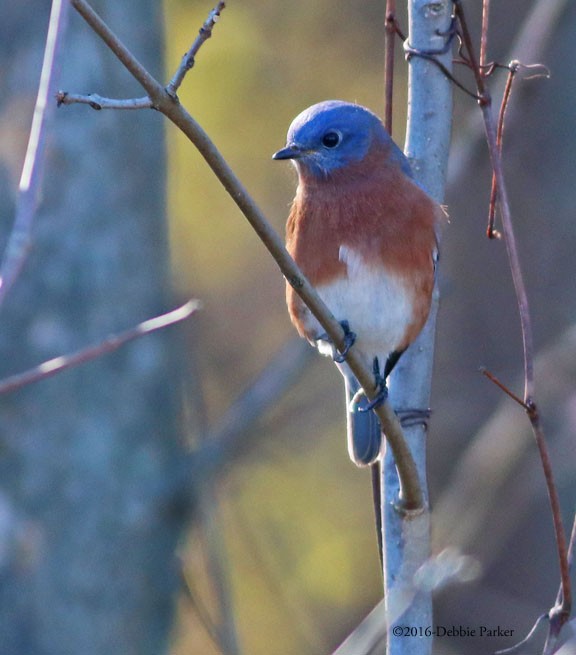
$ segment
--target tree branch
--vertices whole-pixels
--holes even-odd
[[[186,74],[195,65],[195,56],[204,42],[212,36],[212,31],[214,26],[225,6],[225,2],[221,0],[210,13],[207,19],[199,31],[199,34],[189,50],[184,56],[180,65],[173,77],[166,88],[167,93],[171,96],[175,98],[178,90],[183,81]]]
[[[490,0],[483,0],[482,9],[482,25],[481,29],[480,52],[479,64],[482,71],[487,63],[487,55],[488,33],[489,22],[490,6]]]
[[[98,111],[104,109],[128,110],[153,108],[152,102],[148,96],[140,98],[124,99],[114,99],[101,96],[97,94],[82,95],[78,94],[71,94],[60,90],[56,95],[57,106],[77,104],[85,104]]]
[[[519,62],[513,60],[510,65],[507,81],[501,103],[498,121],[497,136],[497,146],[502,157],[504,122],[512,88],[512,84],[519,67]],[[494,228],[498,185],[495,173],[493,171],[492,179],[492,183],[489,206],[489,212],[487,232],[488,239],[501,238],[501,233]]]
[[[386,0],[385,47],[385,67],[384,78],[385,100],[385,113],[384,124],[389,134],[392,136],[393,114],[393,89],[394,75],[395,43],[397,34],[396,23],[396,0]]]
[[[341,326],[323,302],[285,249],[283,242],[205,132],[186,110],[151,76],[89,5],[85,0],[71,0],[72,4],[146,91],[152,101],[153,107],[161,112],[179,128],[194,144],[258,235],[275,260],[286,278],[313,313],[337,348],[342,351],[345,346],[345,336]],[[416,466],[398,420],[390,405],[388,401],[378,406],[376,410],[396,462],[401,483],[401,502],[407,510],[420,510],[423,506],[424,498]],[[376,395],[373,374],[362,362],[352,348],[347,357],[347,362],[371,401]]]
[[[111,336],[99,343],[80,350],[74,353],[54,358],[24,372],[11,376],[0,381],[0,395],[10,393],[30,384],[49,378],[60,372],[93,360],[103,355],[114,351],[129,342],[187,319],[200,307],[198,301],[191,300],[180,307],[167,313],[145,321],[132,328],[118,334]]]

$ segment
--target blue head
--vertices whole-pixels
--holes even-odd
[[[374,146],[381,146],[383,151],[387,153],[388,161],[401,167],[405,174],[411,175],[410,167],[404,155],[393,142],[377,116],[363,106],[336,100],[322,102],[310,107],[297,116],[290,126],[287,137],[287,146],[273,155],[276,160],[291,159],[299,170],[310,174],[315,177],[325,178],[345,167],[362,161]]]

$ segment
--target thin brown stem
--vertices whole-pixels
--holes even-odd
[[[440,62],[435,54],[430,54],[405,47],[406,55],[408,60],[413,56],[417,56],[430,62],[440,69],[446,78],[467,95],[479,101],[482,100],[480,96],[466,88],[441,61]],[[470,62],[463,60],[454,60],[452,64],[461,64],[470,67]]]
[[[538,628],[542,622],[548,619],[547,613],[539,616],[534,625],[526,637],[512,647],[499,650],[495,652],[495,655],[512,655],[524,653],[526,652],[524,648],[534,642],[536,638]]]
[[[487,61],[488,27],[489,29],[490,0],[483,0],[482,15],[482,21],[480,45],[480,49],[479,66],[482,71],[486,65]]]
[[[466,63],[471,69],[475,78],[478,94],[478,102],[481,105],[488,101],[484,96],[486,89],[481,69],[476,58],[473,46],[473,42],[471,36],[463,8],[460,0],[454,0],[455,15],[458,19],[461,31],[461,48],[465,48],[466,52]]]
[[[573,561],[574,556],[574,552],[576,548],[576,513],[573,520],[571,533],[568,550],[568,555],[567,557],[568,561],[568,565],[571,566]]]
[[[519,67],[519,62],[513,60],[508,67],[509,72],[503,95],[499,113],[497,132],[497,144],[499,151],[501,157],[502,155],[504,122],[506,113],[508,106],[512,88],[512,84]],[[496,204],[498,193],[496,176],[493,172],[492,179],[492,183],[489,207],[489,211],[487,231],[487,237],[490,239],[501,239],[501,233],[494,228]]]
[[[395,0],[387,0],[386,5],[385,44],[385,69],[384,76],[385,98],[385,115],[384,124],[389,134],[392,135],[393,115],[393,93],[394,71],[395,49],[395,41],[397,32],[396,23],[396,4]]]
[[[572,601],[570,571],[568,556],[568,548],[562,518],[560,504],[545,436],[543,432],[537,407],[532,403],[528,413],[539,452],[546,482],[554,527],[559,563],[561,584],[560,603],[556,602],[555,606],[548,612],[549,622],[549,630],[547,644],[556,641],[562,627],[567,621],[570,615]],[[546,646],[543,652],[547,652]]]
[[[576,515],[575,513],[573,520],[571,532],[569,541],[568,546],[566,559],[567,563],[568,571],[571,569],[574,556],[574,551],[576,547]],[[561,582],[557,595],[555,606],[560,607],[563,605],[565,596],[564,587],[562,582]]]
[[[521,269],[519,256],[512,221],[506,186],[503,171],[502,161],[497,143],[497,133],[490,101],[487,101],[482,107],[490,155],[499,195],[499,204],[502,221],[502,228],[504,236],[518,305],[522,334],[523,343],[525,383],[524,394],[524,400],[527,404],[533,400],[535,391],[533,342],[532,330],[527,293]],[[489,95],[484,91],[483,96],[489,99]]]
[[[481,368],[481,373],[485,376],[497,386],[512,399],[527,411],[528,408],[523,400],[517,395],[513,392],[502,382],[493,374],[485,368]]]

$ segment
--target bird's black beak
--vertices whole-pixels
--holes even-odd
[[[304,154],[301,148],[295,145],[290,145],[273,154],[272,159],[277,160],[281,160],[296,159],[300,157]]]

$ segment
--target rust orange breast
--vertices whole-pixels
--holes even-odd
[[[445,216],[443,210],[422,190],[399,170],[384,167],[368,176],[351,176],[349,171],[330,180],[311,180],[301,179],[287,223],[287,249],[313,285],[319,287],[347,274],[346,264],[340,260],[340,247],[344,246],[361,255],[369,266],[383,267],[391,274],[407,278],[417,306],[423,306],[423,320],[415,318],[414,333],[415,337],[426,318],[434,281],[432,254],[436,247],[436,228]],[[302,335],[301,316],[306,310],[292,288],[287,286],[287,301],[292,320]]]

